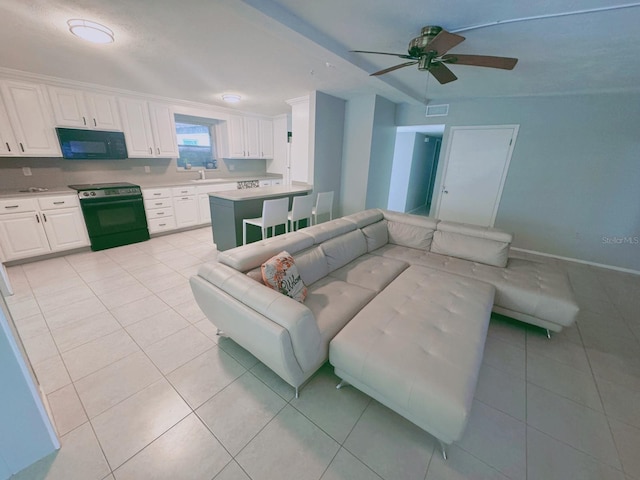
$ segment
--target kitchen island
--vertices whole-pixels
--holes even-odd
[[[242,245],[243,231],[243,219],[260,217],[262,213],[263,200],[289,198],[289,210],[291,210],[293,197],[309,194],[313,190],[312,186],[294,186],[276,186],[255,188],[209,193],[209,201],[214,239],[218,250],[222,251]],[[260,228],[249,226],[247,230],[247,243],[261,239]]]

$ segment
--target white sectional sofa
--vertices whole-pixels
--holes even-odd
[[[339,377],[390,407],[439,439],[444,445],[459,440],[466,424],[477,382],[491,310],[555,332],[574,323],[578,309],[566,274],[550,265],[508,257],[512,235],[498,230],[438,221],[430,218],[373,209],[220,253],[217,263],[204,264],[190,281],[196,301],[210,320],[222,331],[253,354],[297,390],[328,358]],[[309,294],[302,304],[262,284],[259,266],[282,250],[291,253]]]

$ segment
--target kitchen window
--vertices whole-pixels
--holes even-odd
[[[206,122],[190,121],[180,121],[176,115],[176,130],[178,147],[180,155],[177,161],[178,170],[189,170],[193,168],[202,169],[217,169],[217,161],[215,157],[215,140],[212,131],[212,125]]]

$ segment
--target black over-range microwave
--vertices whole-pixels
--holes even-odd
[[[128,158],[127,149],[123,132],[107,131],[88,130],[64,128],[56,128],[57,134],[61,147],[63,158],[68,159],[90,159],[95,160],[124,159]]]

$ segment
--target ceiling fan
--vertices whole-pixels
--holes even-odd
[[[409,61],[372,73],[371,76],[379,76],[408,66],[417,64],[420,71],[428,71],[441,85],[457,80],[456,75],[445,65],[452,64],[488,67],[509,70],[514,68],[518,60],[517,58],[476,55],[447,54],[448,51],[465,40],[465,37],[449,32],[438,26],[427,26],[422,28],[420,36],[415,38],[409,43],[408,54],[403,54],[369,51],[353,50],[354,53],[378,54],[396,56]]]

